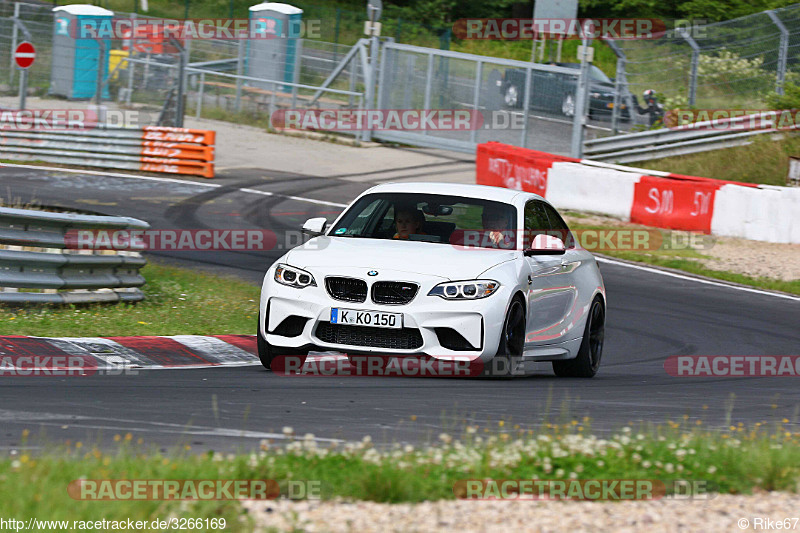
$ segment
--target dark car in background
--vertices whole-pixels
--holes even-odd
[[[578,79],[580,63],[554,63],[555,66],[576,70],[574,75],[540,70],[532,70],[530,108],[560,113],[568,117],[573,117],[575,113]],[[614,81],[594,65],[590,65],[589,114],[593,118],[603,114],[611,115],[613,109],[615,93]],[[508,69],[497,83],[505,105],[511,108],[521,108],[523,104],[526,71],[519,69]],[[621,118],[628,119],[631,115],[620,97]]]

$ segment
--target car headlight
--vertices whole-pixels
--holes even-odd
[[[283,264],[279,264],[276,268],[274,276],[275,281],[284,285],[302,289],[308,286],[316,286],[316,283],[313,277],[309,272]]]
[[[432,288],[428,295],[435,296],[450,300],[470,300],[484,298],[489,296],[495,292],[501,286],[498,282],[491,280],[470,280],[466,281],[461,281],[441,283]]]
[[[593,98],[600,98],[601,96],[602,95],[598,92],[591,92],[590,95]]]

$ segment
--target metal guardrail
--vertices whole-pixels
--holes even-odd
[[[0,123],[0,157],[7,159],[33,160],[116,169],[202,176],[208,178],[214,177],[213,165],[215,136],[213,131],[149,126],[141,128],[129,128],[98,124],[65,125],[51,124],[45,129],[18,128],[19,123]]]
[[[796,130],[797,126],[775,129],[775,113],[761,113],[728,119],[699,122],[689,125],[595,139],[585,141],[583,153],[585,158],[597,161],[615,162],[620,164],[672,156],[682,155],[751,144],[755,136],[766,134],[781,135],[782,131]]]
[[[147,261],[136,252],[123,252],[97,254],[82,250],[71,253],[63,253],[68,244],[67,231],[85,229],[99,230],[148,229],[150,224],[134,218],[60,213],[0,207],[0,304],[53,303],[133,302],[142,300],[144,295],[138,288],[146,282],[138,271]],[[31,292],[30,289],[38,289],[44,292]],[[29,289],[22,292],[18,289]]]

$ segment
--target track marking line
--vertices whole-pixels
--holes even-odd
[[[709,285],[747,292],[770,296],[796,301],[800,301],[800,297],[771,291],[720,282],[689,275],[684,275],[673,272],[651,267],[634,264],[596,256],[598,262],[611,264],[615,265],[644,271],[665,276],[686,280]]]

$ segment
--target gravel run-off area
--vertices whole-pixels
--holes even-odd
[[[256,531],[359,532],[521,532],[582,532],[613,531],[617,533],[660,532],[724,532],[777,530],[775,523],[769,530],[767,520],[778,521],[788,518],[789,531],[800,531],[800,521],[790,520],[800,516],[800,495],[774,492],[764,492],[753,495],[709,495],[707,499],[684,500],[672,499],[618,502],[552,501],[474,501],[466,500],[427,502],[416,504],[384,504],[369,502],[299,501],[248,502],[244,505],[256,524]]]

